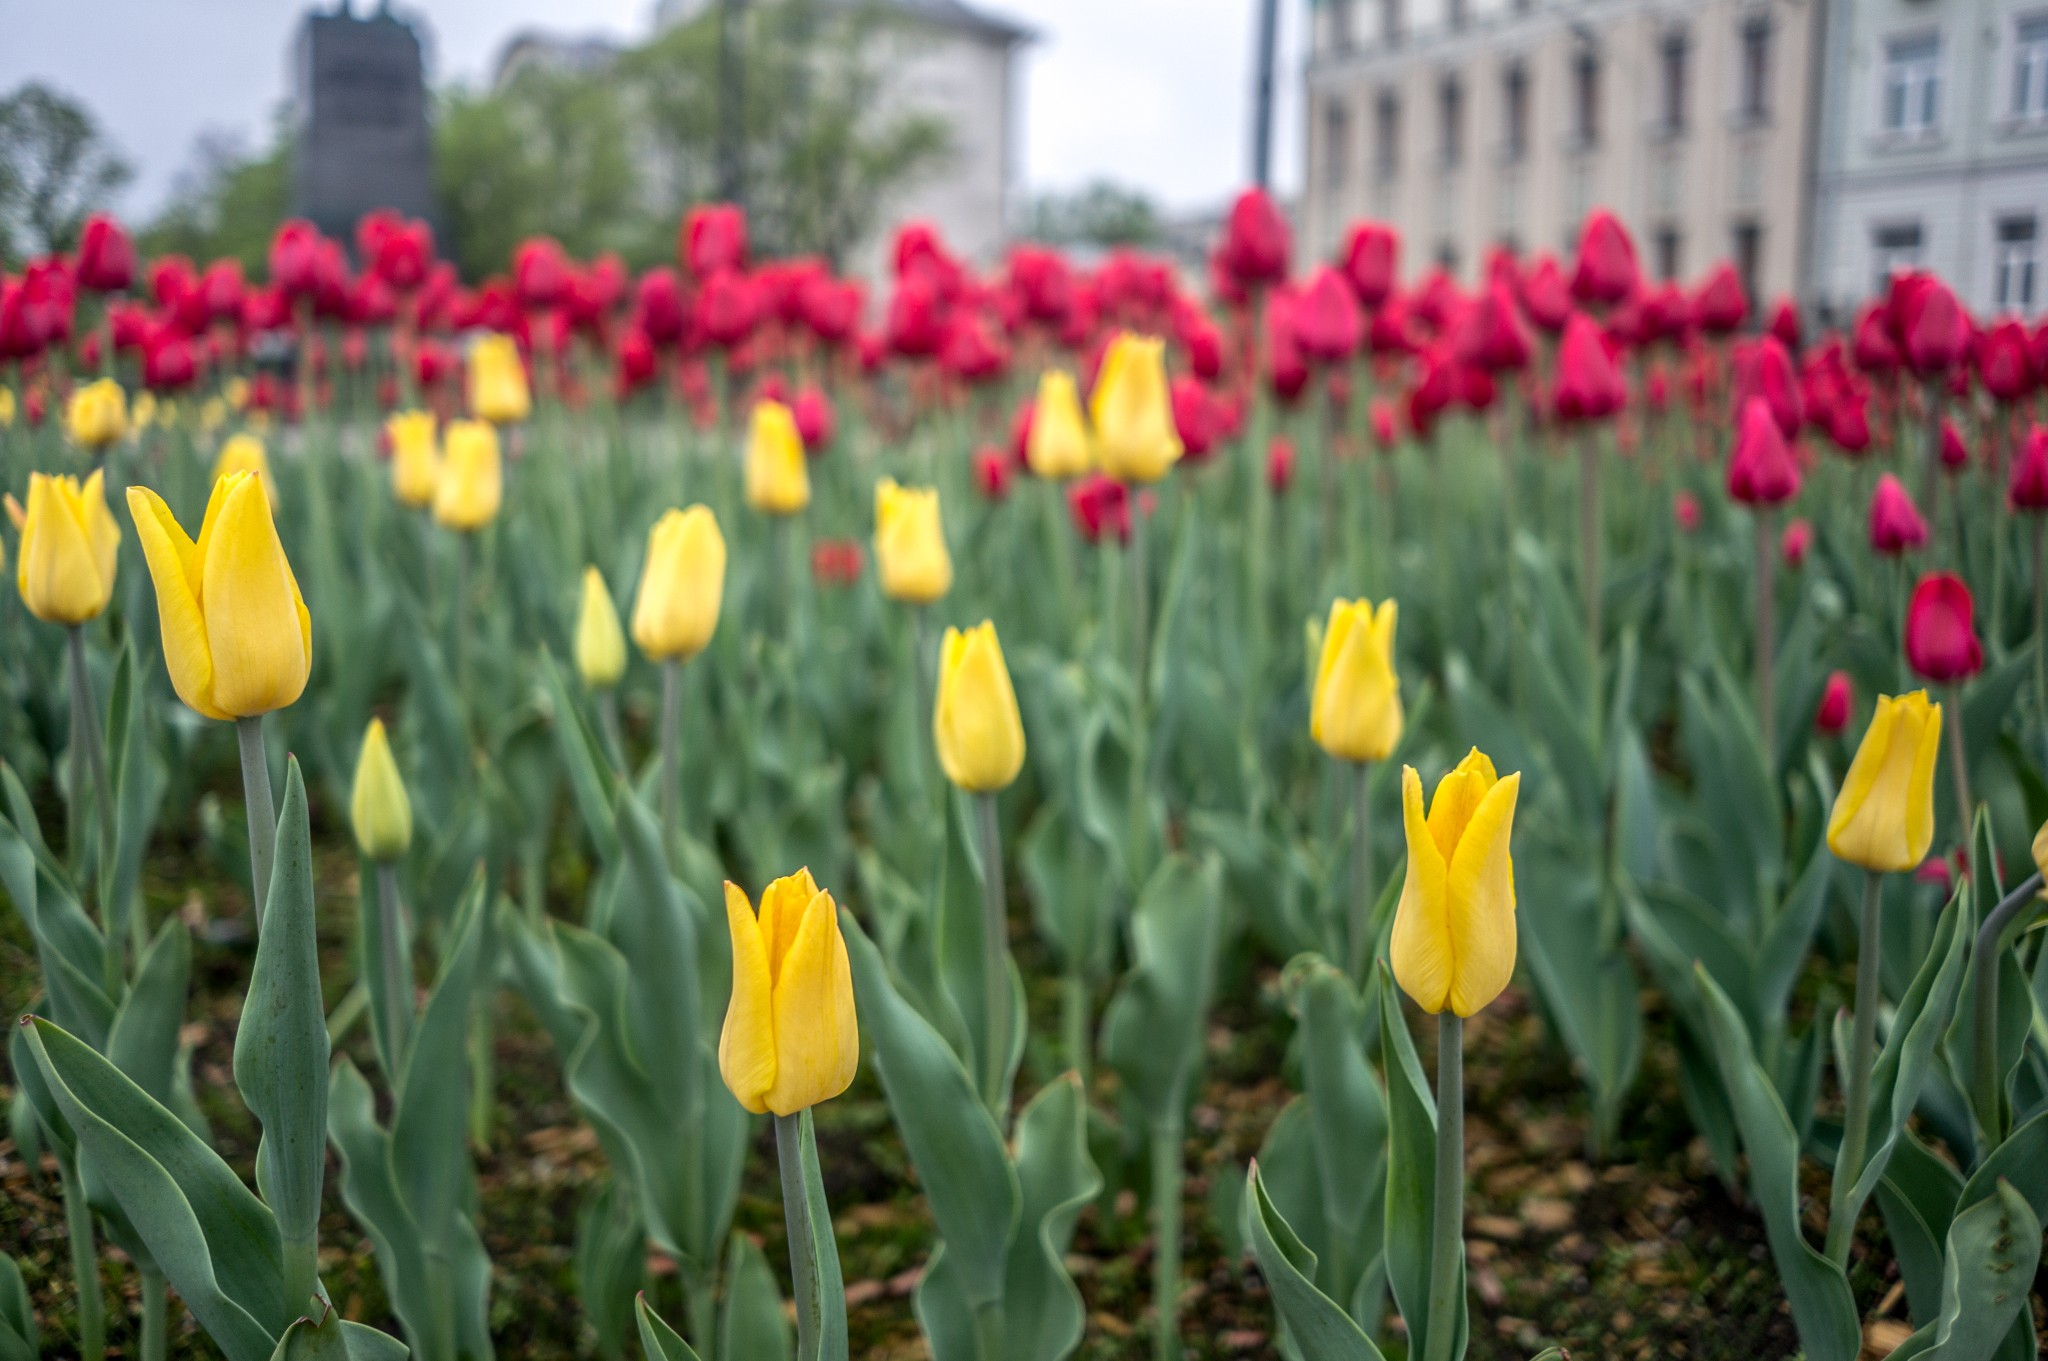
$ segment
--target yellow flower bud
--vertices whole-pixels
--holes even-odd
[[[258,715],[290,705],[303,693],[310,671],[312,637],[309,616],[275,528],[260,482],[247,473],[232,473],[214,484],[197,542],[188,537],[161,498],[148,488],[130,486],[126,497],[156,590],[164,657],[175,690],[188,706],[207,717],[221,720]]]
[[[953,570],[942,526],[937,488],[905,488],[886,476],[877,484],[875,506],[875,548],[881,591],[892,600],[926,605],[943,597],[952,585]]]
[[[500,508],[502,497],[502,463],[497,429],[489,423],[474,420],[453,422],[447,431],[445,458],[436,487],[432,511],[438,524],[460,531],[475,531],[490,523]]]
[[[73,442],[89,449],[101,449],[121,438],[127,429],[126,403],[121,387],[113,379],[103,378],[77,388],[72,394],[67,411],[67,430]]]
[[[268,464],[266,452],[263,443],[251,433],[237,433],[223,444],[213,470],[213,480],[216,482],[231,474],[243,471],[259,478],[272,510],[276,510],[278,503],[275,481]]]
[[[583,576],[581,601],[574,641],[574,656],[578,673],[587,688],[604,689],[616,684],[623,674],[626,665],[625,642],[618,613],[603,577],[595,566],[586,566]]]
[[[436,418],[431,411],[418,410],[394,414],[385,423],[391,446],[394,494],[401,504],[411,507],[430,507],[434,502],[440,474],[440,458]]]
[[[371,718],[365,733],[354,778],[351,802],[351,816],[357,842],[364,856],[374,861],[391,861],[402,857],[409,847],[412,834],[412,819],[409,798],[393,756],[381,718]]]
[[[669,509],[651,530],[633,614],[632,633],[635,642],[651,660],[689,659],[710,643],[720,617],[726,564],[726,546],[711,508],[698,503],[685,510]]]
[[[1408,856],[1406,874],[1390,942],[1390,963],[1401,988],[1425,1011],[1470,1017],[1495,999],[1511,979],[1516,957],[1515,897],[1510,842],[1520,774],[1497,778],[1491,761],[1475,748],[1437,787],[1425,818],[1421,782],[1413,766],[1403,769],[1403,813]]]
[[[154,394],[146,390],[137,395],[130,413],[130,424],[138,431],[147,429],[157,422],[159,415],[159,404]],[[167,424],[173,409],[171,404],[165,403],[161,411]]]
[[[1164,365],[1164,345],[1162,340],[1123,334],[1111,342],[1093,392],[1091,408],[1097,458],[1107,475],[1127,483],[1149,483],[1161,479],[1180,458],[1183,450],[1173,415]]]
[[[0,430],[13,426],[17,410],[16,399],[11,388],[0,387]]]
[[[732,995],[718,1045],[720,1075],[741,1105],[750,1112],[788,1116],[834,1097],[849,1087],[859,1064],[859,1039],[849,960],[832,895],[818,888],[807,869],[774,881],[764,893],[758,919],[743,890],[728,881],[724,888],[732,949]]]
[[[954,785],[971,792],[994,792],[1009,786],[1021,769],[1025,754],[1025,741],[1017,701],[993,623],[986,621],[964,633],[949,627],[943,637],[934,716],[935,744],[944,773]]]
[[[228,406],[238,412],[247,406],[250,389],[249,380],[243,376],[237,375],[228,379],[223,386],[223,395]]]
[[[772,515],[793,515],[806,509],[810,498],[808,472],[802,443],[790,409],[777,401],[761,401],[754,406],[745,458],[745,497],[750,508]]]
[[[1926,856],[1934,833],[1933,780],[1940,744],[1943,710],[1922,690],[1898,697],[1882,696],[1835,800],[1827,829],[1828,847],[1838,858],[1875,872],[1912,871]]]
[[[21,537],[17,558],[17,587],[30,613],[47,622],[76,626],[97,617],[107,606],[115,580],[120,532],[105,504],[103,474],[95,470],[81,486],[76,477],[31,473],[27,510],[9,495],[5,503]]]
[[[496,425],[512,424],[525,420],[530,413],[531,403],[525,370],[515,341],[507,335],[493,333],[479,338],[469,350],[467,366],[467,387],[469,407],[474,418]]]
[[[2044,875],[2044,880],[2048,880],[2048,823],[2044,823],[2038,830],[2031,847],[2031,854],[2037,869]],[[2039,896],[2048,900],[2048,887],[2044,887]]]
[[[1048,479],[1068,479],[1086,472],[1093,460],[1088,433],[1073,375],[1063,370],[1048,370],[1040,376],[1026,451],[1027,463],[1035,475]]]
[[[1404,731],[1404,714],[1392,658],[1398,605],[1390,598],[1375,609],[1369,600],[1334,601],[1322,639],[1312,699],[1311,736],[1331,757],[1358,762],[1384,760],[1393,752]]]

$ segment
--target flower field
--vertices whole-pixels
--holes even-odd
[[[1264,193],[1233,205],[1203,279],[1123,251],[1085,261],[1026,244],[981,273],[911,222],[872,289],[816,259],[756,259],[738,207],[700,206],[678,228],[676,262],[638,274],[531,239],[495,278],[460,281],[423,223],[375,213],[345,243],[287,221],[258,283],[233,261],[141,260],[117,221],[0,283],[0,479],[9,513],[0,661],[0,1004],[11,1020],[0,1075],[0,1361],[107,1357],[1057,1361],[1070,1357],[2025,1359],[2048,1339],[2048,938],[2040,906],[2048,843],[2048,323],[1971,317],[1939,277],[1902,273],[1842,331],[1747,295],[1729,265],[1691,283],[1648,279],[1619,220],[1592,212],[1570,257],[1494,255],[1475,282],[1414,268],[1387,227],[1357,223],[1334,262],[1301,261]]]

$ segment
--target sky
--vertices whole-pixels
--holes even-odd
[[[1213,207],[1249,178],[1248,130],[1255,0],[968,0],[1033,28],[1039,36],[1023,57],[1025,189],[1068,190],[1102,177],[1145,190],[1171,209]],[[293,0],[0,0],[0,92],[35,78],[55,86],[86,103],[138,175],[116,206],[125,216],[144,220],[164,203],[201,134],[231,133],[253,150],[268,144],[277,110],[288,92],[290,39],[306,6]],[[414,0],[395,6],[427,29],[429,83],[482,83],[507,38],[527,28],[632,39],[648,33],[653,0]],[[1301,157],[1298,90],[1307,16],[1303,0],[1281,0],[1280,100],[1274,164],[1283,190],[1298,182]],[[376,0],[354,0],[360,14]]]

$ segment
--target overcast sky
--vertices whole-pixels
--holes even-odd
[[[1145,189],[1171,207],[1215,203],[1248,178],[1247,131],[1254,0],[970,0],[1033,27],[1041,35],[1025,56],[1023,152],[1027,189],[1070,188],[1102,176]],[[0,92],[35,78],[84,100],[139,172],[119,209],[140,219],[160,206],[201,133],[233,132],[253,149],[266,143],[286,88],[289,39],[306,5],[289,0],[0,0]],[[430,83],[481,81],[508,37],[528,26],[633,39],[648,32],[654,0],[416,0],[397,9],[425,20]],[[1298,81],[1307,6],[1300,0],[1282,0],[1281,114],[1275,156],[1283,188],[1299,180]],[[375,0],[355,0],[358,12],[367,12]]]

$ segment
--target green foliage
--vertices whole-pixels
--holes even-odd
[[[0,99],[0,265],[17,265],[28,256],[74,248],[86,217],[104,206],[132,177],[132,168],[108,145],[91,113],[75,99],[41,82],[28,82]]]
[[[1160,244],[1166,231],[1157,204],[1141,191],[1106,180],[1096,180],[1071,193],[1044,193],[1031,203],[1027,235],[1035,240],[1059,246],[1154,247]]]
[[[194,151],[194,165],[181,176],[168,203],[137,236],[138,249],[146,255],[183,254],[201,262],[221,257],[236,259],[252,277],[261,277],[276,226],[289,213],[292,169],[290,139],[281,127],[266,150],[253,154],[235,137],[202,135]]]

